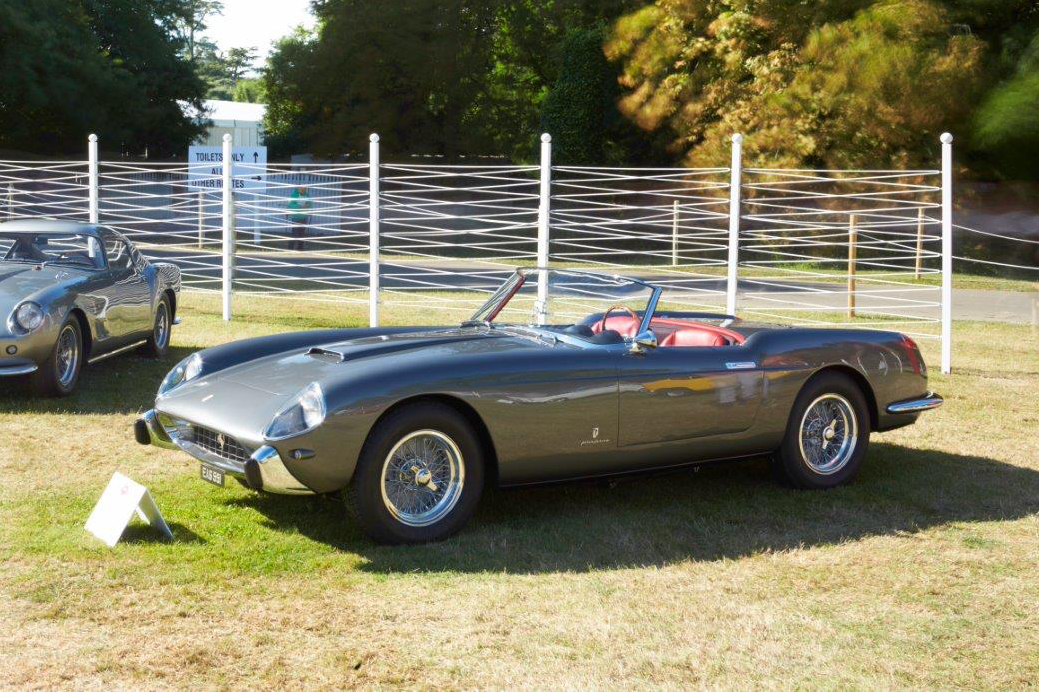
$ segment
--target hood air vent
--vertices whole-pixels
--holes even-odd
[[[323,360],[339,363],[344,361],[346,357],[342,353],[318,347],[311,347],[306,353],[311,356]]]

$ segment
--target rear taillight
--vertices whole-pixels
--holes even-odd
[[[922,360],[920,356],[920,352],[917,343],[910,337],[903,334],[901,337],[901,343],[905,348],[909,362],[915,374],[921,374],[922,368]]]

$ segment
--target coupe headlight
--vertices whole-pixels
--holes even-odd
[[[284,407],[276,414],[264,432],[264,437],[269,440],[278,440],[298,435],[313,429],[322,423],[326,414],[324,396],[319,384],[315,382],[310,384],[302,390]]]
[[[195,378],[201,373],[202,367],[202,358],[198,353],[194,353],[183,360],[169,372],[160,385],[158,392],[160,396],[169,392],[182,384]]]
[[[15,310],[13,314],[13,323],[20,329],[28,333],[33,331],[40,327],[44,320],[44,313],[41,307],[36,303],[31,301],[27,301],[20,304]]]

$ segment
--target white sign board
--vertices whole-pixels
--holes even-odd
[[[234,191],[262,191],[266,189],[267,161],[267,149],[264,145],[252,147],[232,147],[232,171]],[[222,187],[223,152],[221,146],[201,146],[191,145],[188,151],[188,177],[190,186],[202,190],[220,191]]]
[[[172,539],[173,535],[147,488],[116,471],[93,510],[86,523],[86,530],[97,537],[111,548],[117,543],[135,513],[145,522],[163,532],[167,538]]]

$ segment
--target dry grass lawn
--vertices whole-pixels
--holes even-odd
[[[233,325],[221,323],[214,298],[188,295],[173,351],[163,363],[125,356],[86,369],[78,395],[62,401],[37,401],[20,389],[0,394],[0,686],[157,688],[406,686],[576,688],[687,687],[919,687],[1004,688],[1034,685],[1039,674],[1039,344],[1029,326],[957,324],[956,374],[931,376],[947,404],[911,428],[876,436],[858,482],[830,492],[793,492],[773,485],[762,460],[724,464],[652,477],[488,493],[472,525],[447,543],[417,547],[378,547],[365,540],[333,499],[259,496],[238,487],[219,489],[200,482],[197,465],[183,454],[136,445],[130,425],[172,363],[198,347],[278,330],[363,322],[365,307],[242,299]],[[125,542],[110,551],[84,532],[82,524],[110,475],[117,469],[150,486],[177,539],[164,543],[145,527],[132,527]]]

